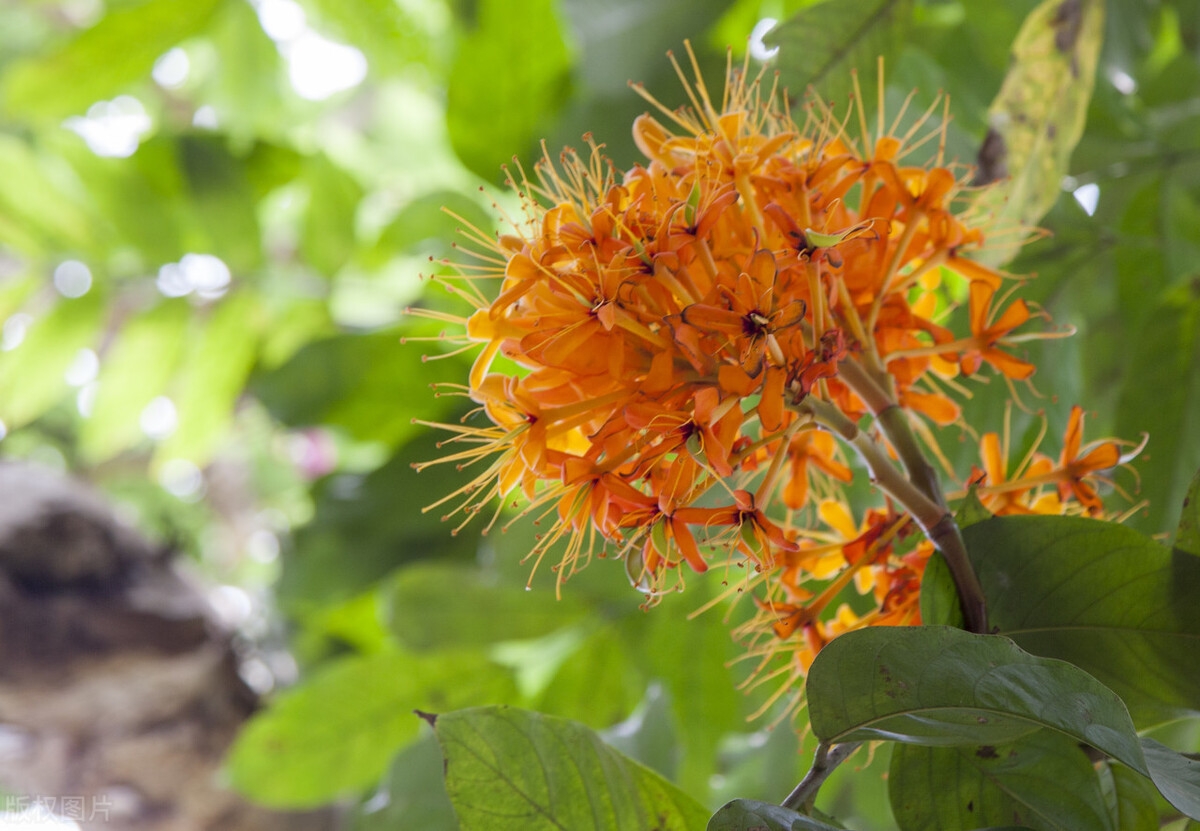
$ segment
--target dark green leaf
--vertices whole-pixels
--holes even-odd
[[[1200,711],[1200,665],[1193,659],[1200,644],[1200,561],[1190,555],[1176,554],[1123,526],[1080,518],[1054,517],[999,517],[970,527],[963,536],[988,600],[990,622],[1029,652],[1072,662],[1120,694],[1139,726]]]
[[[222,5],[221,0],[149,0],[108,11],[97,23],[51,54],[26,60],[9,70],[4,90],[5,106],[9,113],[33,117],[54,118],[82,112],[94,102],[112,97],[130,84],[147,77],[155,61],[176,44],[201,31],[217,8]]]
[[[1200,471],[1198,471],[1192,482],[1184,499],[1182,512],[1174,542],[1174,549],[1193,555],[1200,556]]]
[[[911,22],[913,5],[911,0],[826,0],[803,10],[771,31],[765,38],[767,45],[780,48],[775,60],[779,70],[782,84],[794,96],[801,96],[811,85],[823,96],[839,104],[844,102],[852,90],[851,71],[858,70],[864,88],[873,88],[876,75],[876,62],[879,56],[886,56],[902,44],[907,27]]]
[[[559,109],[568,90],[570,63],[555,2],[538,0],[515,4],[497,0],[482,0],[476,6],[475,28],[462,38],[450,78],[447,103],[447,120],[451,143],[456,153],[471,170],[488,180],[497,180],[501,166],[517,154],[525,154],[542,134],[547,118]]]
[[[1009,73],[989,112],[989,142],[994,142],[993,157],[986,160],[982,173],[987,179],[1003,179],[978,195],[975,207],[992,215],[995,226],[1034,228],[1059,197],[1062,180],[1085,125],[1104,28],[1104,3],[1100,0],[1045,0],[1028,16],[1013,44]],[[1010,234],[1003,245],[991,243],[979,258],[990,265],[1002,265],[1014,256],[1023,238]]]
[[[1011,640],[995,635],[976,635],[946,626],[859,629],[838,637],[819,653],[807,681],[807,699],[813,732],[826,743],[882,739],[940,746],[998,744],[1014,741],[1046,726],[1093,745],[1140,771],[1146,771],[1133,725],[1120,698],[1083,671],[1065,662],[1037,657],[1020,650]]]
[[[725,804],[709,821],[706,831],[838,831],[837,827],[823,823],[775,804],[742,799],[738,799]]]
[[[510,674],[475,653],[442,652],[435,657],[421,657],[390,651],[369,656],[348,658],[328,666],[297,687],[287,691],[245,725],[226,762],[233,786],[259,803],[280,807],[310,807],[355,794],[379,779],[396,750],[417,736],[420,723],[412,709],[435,710],[514,700],[516,693]]]
[[[896,820],[902,831],[951,831],[1012,823],[1045,831],[1075,831],[1079,829],[1113,829],[1112,819],[1105,810],[1100,781],[1089,757],[1071,737],[1043,729],[1010,744],[933,747],[905,744],[894,747],[889,778],[889,791]]]
[[[703,806],[655,773],[604,744],[592,731],[574,722],[508,707],[465,710],[437,716],[434,727],[446,759],[446,786],[464,831],[607,831],[618,828],[693,831],[704,827],[709,813]]]

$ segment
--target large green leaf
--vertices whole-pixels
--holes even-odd
[[[560,108],[567,94],[571,64],[555,5],[551,0],[534,0],[517,4],[497,0],[482,0],[477,4],[474,27],[462,38],[450,78],[447,101],[447,120],[451,142],[456,153],[471,170],[488,180],[498,180],[501,166],[517,154],[525,154],[544,131],[547,118]]]
[[[1172,527],[1191,478],[1200,464],[1200,361],[1200,286],[1184,284],[1168,291],[1150,315],[1132,347],[1117,410],[1117,433],[1133,438],[1144,432],[1150,435],[1150,444],[1136,464],[1141,480],[1141,495],[1148,500],[1147,516],[1139,521],[1155,533],[1166,531]]]
[[[202,30],[223,0],[149,0],[141,3],[123,5],[104,14],[96,24],[48,55],[27,59],[9,70],[4,88],[4,107],[10,114],[33,117],[54,118],[81,112],[96,101],[112,97],[130,84],[146,77],[157,59],[175,45]]]
[[[1014,741],[1047,726],[1094,746],[1142,772],[1147,771],[1133,725],[1121,700],[1096,680],[1071,664],[1027,654],[1009,639],[994,635],[976,635],[949,627],[925,626],[921,627],[881,627],[850,632],[833,640],[818,656],[808,677],[807,698],[813,732],[826,744],[879,739],[943,746],[997,744]]]
[[[1152,779],[1162,795],[1175,807],[1193,819],[1200,819],[1200,761],[1181,754],[1149,738],[1143,738],[1140,742]]]
[[[257,215],[257,200],[247,173],[247,160],[232,155],[223,140],[202,136],[184,136],[179,141],[179,163],[188,187],[190,203],[207,237],[207,251],[221,257],[235,274],[244,274],[257,268],[262,260],[260,231]]]
[[[1061,182],[1068,169],[1069,159],[1084,130],[1104,28],[1104,0],[1080,0],[1068,3],[1061,0],[1045,0],[1027,18],[1012,46],[1012,60],[1005,80],[989,111],[989,134],[980,153],[980,175],[987,180],[1002,179],[976,197],[975,207],[992,215],[996,228],[1034,228],[1061,194]],[[1012,259],[1024,237],[1009,233],[1002,244],[992,242],[979,258],[996,266]]]
[[[510,674],[473,652],[443,652],[434,657],[413,656],[394,650],[369,656],[346,658],[323,669],[300,685],[284,693],[245,725],[226,763],[233,786],[256,802],[279,807],[311,807],[356,793],[377,781],[396,750],[417,736],[420,722],[412,710],[449,709],[480,704],[512,701],[517,696]]]
[[[1171,551],[1123,526],[1080,518],[1050,517],[1001,517],[970,526],[963,535],[988,600],[990,622],[1029,653],[1062,659],[1077,665],[1121,695],[1139,726],[1200,711],[1200,665],[1193,659],[1200,644],[1200,559]]]
[[[1113,822],[1105,807],[1100,781],[1089,757],[1072,738],[1053,731],[1042,730],[1009,744],[935,747],[904,744],[894,747],[888,783],[895,818],[902,831],[955,831],[1011,823],[1045,831],[1114,830]]]
[[[706,831],[838,831],[836,826],[829,825],[775,804],[742,799],[737,799],[726,804],[711,818]]]
[[[353,254],[357,247],[356,230],[356,211],[363,194],[362,188],[352,176],[323,154],[317,154],[307,161],[302,178],[308,189],[309,197],[301,238],[300,249],[305,260],[326,277],[332,277]]]
[[[909,0],[827,0],[802,10],[769,33],[765,39],[768,46],[780,48],[775,60],[779,70],[782,84],[795,96],[802,95],[810,85],[827,98],[842,104],[851,90],[851,70],[859,69],[861,81],[867,89],[874,86],[876,60],[891,53],[902,44],[907,27],[911,23],[913,3]]]
[[[505,707],[489,707],[437,715],[434,726],[445,757],[447,789],[464,831],[605,831],[622,828],[664,831],[697,831],[706,825],[708,810],[654,772],[605,745],[593,732],[575,722]]]

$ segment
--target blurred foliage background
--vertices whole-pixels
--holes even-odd
[[[629,126],[646,105],[626,85],[641,80],[663,103],[684,103],[666,53],[690,39],[711,82],[723,76],[726,53],[780,46],[775,62],[788,89],[816,88],[844,103],[852,66],[871,84],[877,54],[887,54],[886,98],[893,110],[914,87],[918,112],[943,89],[952,97],[947,153],[965,166],[974,164],[1016,32],[1034,1],[849,0],[817,6],[802,0],[185,0],[29,0],[0,4],[0,454],[68,469],[100,485],[142,529],[186,553],[214,587],[211,597],[243,642],[245,678],[262,693],[294,684],[247,732],[228,765],[232,783],[258,800],[286,807],[356,799],[356,828],[453,828],[435,745],[411,712],[509,701],[582,721],[714,807],[731,796],[780,800],[807,764],[793,730],[766,730],[773,713],[747,723],[767,693],[734,689],[744,672],[721,611],[687,617],[720,587],[720,574],[644,614],[617,564],[595,563],[556,600],[547,568],[525,592],[532,528],[481,538],[473,526],[456,535],[424,506],[463,481],[449,465],[416,474],[410,464],[437,456],[433,437],[413,419],[453,421],[460,413],[428,385],[464,377],[470,356],[441,356],[437,343],[400,344],[438,331],[403,315],[412,303],[459,309],[420,278],[451,253],[459,216],[485,230],[497,227],[495,206],[512,205],[499,167],[596,136],[620,167],[636,161]],[[1200,455],[1200,12],[1195,0],[1109,0],[1103,49],[1085,131],[1041,237],[1008,270],[1038,276],[1023,292],[1078,335],[1029,345],[1039,397],[1025,396],[1059,435],[1073,402],[1090,411],[1089,436],[1151,434],[1132,493],[1130,524],[1151,534],[1169,530]],[[880,777],[844,769],[822,799],[856,827],[879,827],[889,814]],[[965,419],[978,432],[1002,429],[1006,389],[976,385]],[[943,448],[965,476],[977,452],[968,430],[950,429]],[[1014,412],[1014,445],[1029,446],[1041,421]],[[761,40],[764,19],[784,20],[805,13]]]

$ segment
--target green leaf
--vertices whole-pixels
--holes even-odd
[[[496,584],[477,568],[449,563],[417,563],[399,570],[385,592],[386,612],[390,629],[409,648],[420,650],[457,646],[482,646],[500,641],[537,638],[581,620],[586,610],[578,603],[555,603],[552,598],[534,597],[520,587]]]
[[[833,640],[816,657],[807,682],[807,698],[813,732],[826,744],[879,739],[941,746],[999,744],[1013,741],[1048,726],[1096,747],[1142,772],[1146,770],[1134,728],[1121,699],[1085,672],[1065,662],[1032,656],[1005,637],[974,634],[948,626],[880,627],[849,632]]]
[[[933,747],[906,744],[894,746],[888,782],[894,814],[901,831],[952,831],[1012,823],[1046,831],[1074,831],[1078,829],[1114,829],[1105,807],[1100,781],[1090,759],[1074,739],[1050,730],[1041,730],[1010,744]]]
[[[176,44],[202,30],[223,0],[149,0],[107,11],[97,23],[51,54],[23,60],[8,71],[3,91],[5,109],[12,115],[39,118],[54,118],[82,112],[94,102],[112,97],[132,83],[147,77],[155,61]]]
[[[339,335],[307,343],[283,365],[254,379],[251,389],[278,419],[293,427],[327,425],[343,428],[359,441],[376,441],[395,447],[430,429],[413,423],[414,418],[435,420],[448,409],[447,398],[437,398],[429,386],[460,369],[460,377],[466,377],[466,364],[454,361],[420,362],[417,347],[401,345],[401,335],[405,330],[389,330],[365,335]],[[421,498],[430,502],[454,489],[440,491],[430,487]],[[428,459],[447,454],[431,448]],[[458,476],[460,485],[468,481],[464,474]]]
[[[179,162],[188,187],[191,205],[207,235],[206,251],[221,257],[236,275],[257,269],[262,259],[260,232],[257,216],[257,201],[248,177],[245,160],[233,157],[223,140],[205,136],[184,136],[179,139]]]
[[[739,653],[719,612],[712,610],[689,620],[690,613],[703,604],[719,586],[697,580],[697,585],[686,592],[666,597],[659,605],[643,614],[629,616],[621,622],[630,653],[636,656],[647,676],[661,679],[669,692],[681,734],[684,751],[679,781],[690,792],[699,794],[707,787],[719,742],[728,731],[742,727],[746,698],[736,691],[736,680],[729,666]]]
[[[180,389],[174,401],[177,413],[177,429],[157,447],[155,459],[157,463],[173,459],[186,459],[200,466],[205,465],[212,456],[232,419],[234,406],[242,393],[254,362],[262,323],[259,296],[242,288],[220,299],[206,322],[195,346],[184,361]]]
[[[725,804],[709,821],[706,831],[840,831],[837,827],[823,823],[786,808],[774,804],[744,799],[737,799]]]
[[[463,474],[450,465],[437,465],[417,474],[412,464],[438,457],[437,437],[427,431],[381,467],[366,475],[345,473],[326,477],[314,486],[315,516],[293,536],[294,549],[283,560],[283,572],[277,591],[281,605],[295,614],[357,594],[403,563],[435,556],[444,561],[473,559],[479,547],[479,532],[469,528],[454,536],[449,523],[440,520],[444,511],[423,512],[419,509],[464,484]]]
[[[82,206],[77,194],[64,193],[59,182],[49,175],[43,162],[24,141],[9,135],[0,135],[0,240],[32,256],[41,256],[47,251],[67,249],[86,250],[95,244],[93,229],[95,219],[89,210]]]
[[[1121,695],[1139,727],[1200,711],[1200,664],[1194,658],[1200,643],[1200,559],[1165,548],[1123,526],[1080,518],[1056,517],[998,517],[965,530],[964,539],[988,601],[990,622],[1024,649],[1035,654],[1070,661]]]
[[[447,99],[447,121],[452,147],[466,166],[487,180],[497,180],[501,166],[517,154],[525,154],[544,131],[545,120],[560,108],[568,90],[571,62],[553,0],[536,0],[515,4],[499,0],[481,0],[476,7],[475,27],[461,39],[450,78]]]
[[[963,628],[964,618],[956,585],[949,567],[940,552],[936,552],[929,558],[921,580],[920,593],[921,622],[928,625],[945,625]]]
[[[802,96],[809,86],[814,86],[822,96],[837,103],[846,101],[852,91],[851,71],[857,69],[864,89],[874,88],[877,57],[892,55],[902,43],[912,18],[913,3],[909,0],[826,0],[802,10],[767,34],[765,41],[768,46],[780,48],[775,60],[782,84],[794,96]]]
[[[1135,464],[1141,479],[1141,496],[1148,500],[1147,516],[1138,521],[1152,533],[1167,531],[1174,521],[1200,457],[1200,373],[1194,370],[1200,363],[1200,286],[1183,285],[1168,291],[1148,317],[1147,322],[1132,346],[1132,356],[1127,366],[1117,408],[1117,434],[1134,438],[1144,432],[1150,435],[1150,444]]]
[[[1200,820],[1200,761],[1183,755],[1149,738],[1142,738],[1141,745],[1152,780],[1162,795],[1176,808],[1192,819]]]
[[[1111,780],[1111,793],[1106,793],[1115,822],[1116,831],[1158,831],[1160,824],[1157,803],[1159,797],[1153,784],[1143,776],[1122,765],[1113,763],[1101,767],[1101,775],[1107,772]]]
[[[604,744],[591,730],[571,721],[505,707],[489,707],[437,715],[434,727],[445,757],[447,790],[464,831],[540,831],[605,831],[618,828],[692,831],[703,828],[709,813],[703,806],[655,773]]]
[[[422,737],[399,752],[391,762],[377,792],[358,806],[351,825],[351,831],[398,831],[404,829],[418,829],[422,831],[459,831],[459,825],[446,791],[442,773],[443,759],[435,737],[431,730],[423,732]]]
[[[1184,499],[1182,512],[1174,542],[1174,549],[1193,555],[1200,556],[1200,471],[1198,471],[1192,482]]]
[[[510,674],[476,654],[467,652],[441,652],[434,658],[389,651],[369,656],[346,658],[328,666],[280,696],[247,723],[232,748],[226,764],[233,786],[245,795],[268,806],[302,808],[320,805],[358,792],[377,781],[397,750],[417,736],[420,722],[412,709],[445,709],[512,700],[517,696]]]
[[[127,321],[116,335],[115,341],[102,356],[97,391],[90,418],[82,423],[80,433],[80,449],[84,456],[93,462],[103,461],[132,446],[145,437],[139,425],[140,414],[150,401],[165,391],[177,365],[188,330],[188,322],[191,310],[186,300],[176,299],[161,302]]]
[[[988,180],[1002,180],[978,194],[974,207],[993,216],[994,226],[1007,229],[1018,226],[1030,229],[1036,226],[1061,194],[1061,182],[1068,169],[1069,160],[1085,126],[1104,29],[1104,1],[1084,0],[1068,3],[1058,0],[1044,0],[1027,18],[1012,46],[1010,69],[988,113],[989,133],[981,151],[980,174]],[[1009,233],[1002,244],[992,242],[977,258],[990,265],[1002,265],[1015,255],[1024,237]]]
[[[645,673],[639,671],[627,644],[622,643],[612,626],[597,621],[584,623],[581,628],[589,634],[572,652],[563,659],[537,699],[536,704],[539,711],[570,718],[595,728],[608,728],[631,714],[647,686]],[[660,695],[656,709],[664,711],[661,725],[655,725],[674,734],[676,727],[670,715],[675,705],[670,695]],[[645,759],[640,760],[674,779],[676,771],[674,766],[666,769],[653,765]],[[672,751],[678,749],[672,742]]]
[[[357,207],[363,196],[363,189],[350,174],[336,165],[323,153],[310,158],[305,166],[302,179],[308,188],[309,196],[301,238],[300,251],[305,260],[326,277],[334,276],[354,253],[357,247],[356,224]]]
[[[69,390],[64,375],[81,349],[94,345],[105,309],[100,291],[94,289],[81,298],[60,300],[51,311],[31,324],[23,341],[12,350],[0,353],[0,419],[10,429],[21,426],[37,418],[63,398]]]

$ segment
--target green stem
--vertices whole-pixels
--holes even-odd
[[[814,806],[817,793],[824,782],[837,766],[857,750],[862,742],[848,742],[835,745],[819,743],[815,753],[812,766],[803,779],[782,803],[782,807],[797,811],[810,811]]]
[[[862,430],[834,405],[828,402],[809,396],[792,406],[798,413],[808,416],[855,448],[871,475],[873,482],[904,507],[945,559],[955,582],[962,607],[966,628],[975,633],[988,632],[986,604],[982,588],[969,561],[957,523],[948,511],[938,489],[936,498],[926,494],[927,483],[920,487],[909,479],[894,465],[878,442],[870,435]]]

